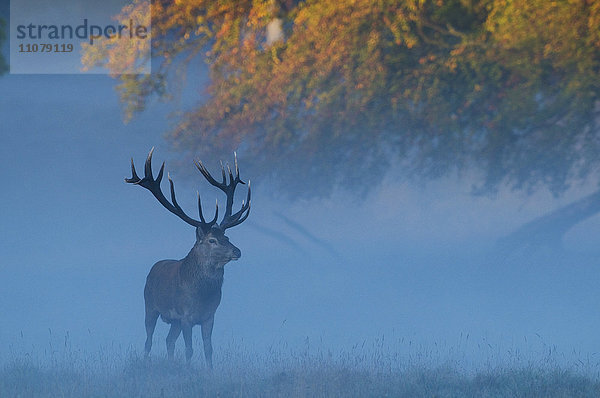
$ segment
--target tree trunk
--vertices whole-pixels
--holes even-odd
[[[499,249],[505,254],[509,255],[523,250],[540,248],[544,247],[555,248],[560,248],[562,244],[562,239],[566,232],[580,222],[600,212],[600,190],[599,190],[583,198],[527,223],[512,233],[502,238],[498,242]]]

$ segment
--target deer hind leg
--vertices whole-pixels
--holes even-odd
[[[147,308],[145,318],[145,326],[147,337],[145,344],[145,357],[148,357],[151,350],[152,344],[152,339],[155,328],[159,314],[158,311],[152,310]]]
[[[175,343],[179,336],[182,330],[181,326],[181,322],[178,320],[173,320],[167,337],[166,342],[167,350],[169,359],[174,359],[174,353]]]
[[[183,323],[182,324],[182,330],[186,348],[185,355],[186,353],[186,360],[189,365],[192,355],[193,355],[192,338],[192,327],[193,325],[187,322]]]

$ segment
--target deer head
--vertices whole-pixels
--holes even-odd
[[[193,259],[195,264],[202,269],[203,274],[208,277],[221,277],[223,273],[223,268],[228,262],[238,260],[241,256],[241,250],[231,243],[228,238],[220,228],[212,228],[209,232],[205,233],[201,228],[196,228],[196,241],[189,255]]]
[[[200,160],[195,161],[196,167],[210,184],[218,188],[226,194],[226,205],[223,217],[218,224],[219,206],[217,200],[214,217],[210,221],[206,220],[203,213],[200,195],[198,193],[198,210],[199,220],[190,217],[181,208],[176,199],[173,181],[168,174],[171,198],[170,202],[163,194],[160,186],[164,173],[165,162],[163,162],[156,178],[154,178],[151,165],[154,148],[152,148],[146,160],[144,170],[144,178],[138,177],[132,158],[131,163],[132,177],[124,179],[128,183],[139,185],[149,190],[158,201],[168,210],[190,225],[196,227],[196,242],[190,254],[194,254],[200,265],[205,265],[209,268],[220,269],[229,261],[240,259],[241,251],[235,246],[229,242],[229,238],[225,234],[226,229],[239,225],[248,218],[250,212],[251,194],[250,182],[248,182],[248,188],[246,200],[242,202],[241,208],[233,214],[233,206],[235,190],[238,184],[246,184],[240,179],[237,159],[235,154],[235,177],[228,164],[226,170],[221,164],[222,181],[218,181],[212,177]]]

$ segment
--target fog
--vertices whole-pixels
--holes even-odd
[[[343,190],[328,199],[295,201],[283,200],[269,190],[268,183],[253,180],[252,212],[247,222],[227,232],[232,242],[242,250],[242,259],[226,266],[223,300],[217,311],[213,339],[217,364],[226,346],[259,353],[277,347],[316,347],[340,351],[377,344],[406,356],[432,351],[431,360],[459,359],[467,367],[522,358],[544,359],[549,351],[568,368],[585,360],[596,370],[599,289],[598,248],[600,217],[591,218],[567,233],[561,250],[545,249],[506,256],[495,250],[497,240],[531,220],[591,192],[594,187],[577,187],[558,199],[543,191],[530,195],[502,190],[492,197],[472,196],[470,178],[451,178],[415,185],[396,178],[402,170],[391,170],[388,178],[365,198],[355,198]],[[166,160],[182,207],[193,213],[197,189],[208,204],[218,196],[199,175],[194,181],[183,177],[187,173],[173,166],[177,155],[166,147],[163,135],[169,126],[169,106],[157,103],[130,123],[124,125],[113,81],[107,76],[5,76],[0,79],[2,185],[0,293],[0,358],[7,361],[23,355],[43,355],[49,348],[67,344],[91,354],[106,349],[142,351],[145,338],[143,292],[145,278],[152,264],[160,259],[184,257],[194,243],[194,230],[164,209],[147,191],[124,183],[132,156],[140,168],[149,149],[155,145],[155,163]],[[164,356],[167,325],[158,321],[153,356]],[[195,328],[195,361],[202,361],[199,328]],[[184,343],[179,339],[176,350],[181,354]],[[217,165],[206,165],[215,172]]]

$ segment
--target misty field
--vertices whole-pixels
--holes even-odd
[[[216,359],[215,370],[211,372],[205,370],[200,350],[189,367],[180,355],[173,361],[164,360],[164,353],[159,352],[147,360],[134,349],[112,348],[91,353],[73,349],[65,339],[65,346],[58,349],[48,348],[38,355],[12,353],[2,366],[0,372],[0,397],[363,397],[600,397],[600,383],[597,371],[599,365],[579,360],[570,370],[557,364],[556,359],[560,356],[550,349],[546,356],[537,360],[521,358],[517,352],[502,360],[507,364],[501,366],[491,361],[479,369],[468,370],[462,361],[449,360],[440,363],[439,347],[433,350],[421,348],[406,356],[385,351],[380,343],[352,347],[350,351],[333,352],[320,349],[289,350],[284,347],[271,348],[260,354],[245,351],[238,346],[225,346]]]

